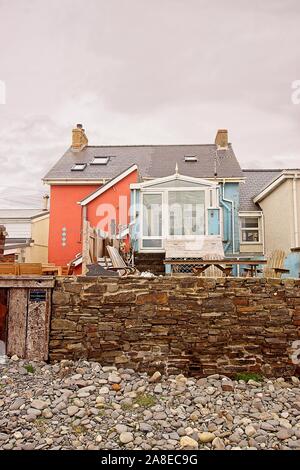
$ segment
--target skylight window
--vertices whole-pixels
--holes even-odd
[[[111,157],[105,156],[95,156],[93,162],[92,160],[91,164],[96,165],[106,165],[108,162],[110,158]]]
[[[86,163],[77,163],[70,169],[73,171],[83,171],[86,167]]]
[[[190,155],[191,156],[187,156],[183,157],[185,158],[185,162],[197,162],[198,160],[196,156]]]

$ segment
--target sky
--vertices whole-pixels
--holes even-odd
[[[300,0],[108,0],[0,0],[0,103],[0,198],[0,207],[41,207],[43,194],[49,190],[40,180],[70,145],[72,128],[78,123],[83,124],[91,145],[213,143],[218,128],[226,128],[242,168],[300,168],[300,100],[292,100],[293,86],[300,86]]]

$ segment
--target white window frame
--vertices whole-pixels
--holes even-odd
[[[164,240],[183,237],[181,238],[185,240],[201,238],[208,235],[208,209],[212,209],[219,208],[218,201],[218,188],[214,188],[201,186],[197,187],[189,187],[188,185],[185,187],[171,187],[158,189],[150,188],[143,188],[141,192],[140,203],[140,225],[139,248],[140,252],[165,252]],[[204,222],[205,220],[204,235],[169,235],[169,211],[168,200],[169,198],[168,193],[173,191],[177,192],[181,191],[201,191],[205,193],[204,213],[205,213]],[[145,194],[162,194],[162,236],[143,236],[143,222],[144,218],[143,209],[144,205],[143,200]],[[161,247],[143,247],[143,240],[147,239],[157,239],[161,240]],[[222,233],[222,225],[223,219],[221,210],[220,233]]]
[[[146,194],[157,194],[162,196],[162,210],[163,212],[164,202],[164,191],[156,191],[152,190],[152,191],[149,190],[142,193],[141,194],[141,199],[140,222],[140,228],[139,247],[139,251],[164,251],[163,248],[164,230],[163,213],[162,216],[162,235],[160,236],[151,236],[145,235],[143,234],[144,226],[144,205],[143,201],[145,193]],[[161,247],[143,247],[143,241],[146,240],[153,240],[161,240]]]
[[[95,156],[93,160],[93,161],[90,162],[91,165],[103,165],[103,166],[107,165],[110,159],[110,157],[108,156]]]
[[[252,245],[263,244],[263,226],[262,213],[260,212],[249,212],[247,213],[240,213],[239,216],[240,239],[240,244],[245,245]],[[245,232],[246,231],[257,231],[258,233],[258,240],[256,241],[244,241],[243,238],[243,232]],[[242,227],[242,219],[246,219],[244,218],[256,218],[258,222],[257,227]]]
[[[84,171],[85,167],[86,169],[87,164],[85,163],[76,163],[72,166],[71,171]]]

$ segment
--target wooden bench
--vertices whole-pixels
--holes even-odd
[[[20,263],[18,264],[19,270],[19,275],[37,275],[41,276],[43,274],[42,269],[42,264],[40,263]]]
[[[14,263],[2,263],[1,261],[0,266],[0,275],[18,275],[19,271],[18,266],[18,264]]]

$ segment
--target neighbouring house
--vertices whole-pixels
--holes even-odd
[[[6,262],[21,262],[36,263],[34,262],[44,263],[48,263],[48,245],[49,223],[49,211],[40,209],[0,209],[0,225],[5,227],[5,243],[3,249],[3,255],[1,261]]]
[[[273,197],[274,210],[267,208],[272,192],[265,194],[265,188],[282,174],[282,170],[242,170],[229,140],[227,130],[218,130],[214,143],[189,145],[152,145],[90,146],[83,127],[79,124],[72,132],[72,145],[47,174],[43,180],[50,188],[49,262],[63,266],[82,253],[83,228],[86,221],[104,237],[124,237],[128,247],[130,241],[137,255],[145,257],[157,254],[163,258],[170,243],[176,239],[190,247],[196,240],[206,247],[221,246],[225,257],[237,257],[258,258],[263,257],[273,249],[271,225],[275,228],[277,222],[269,222],[269,217],[275,216],[276,204],[282,205],[280,210],[285,211],[286,203]],[[288,253],[297,244],[297,240],[290,238],[278,245]],[[299,189],[292,189],[294,199],[299,199]],[[293,219],[288,219],[291,226]]]
[[[241,189],[241,201],[240,214],[242,222],[241,236],[246,242],[241,245],[241,251],[250,251],[254,253],[268,254],[274,250],[284,250],[287,255],[285,266],[290,270],[290,276],[298,277],[300,272],[300,169],[282,170],[244,170],[246,178],[245,184]]]

